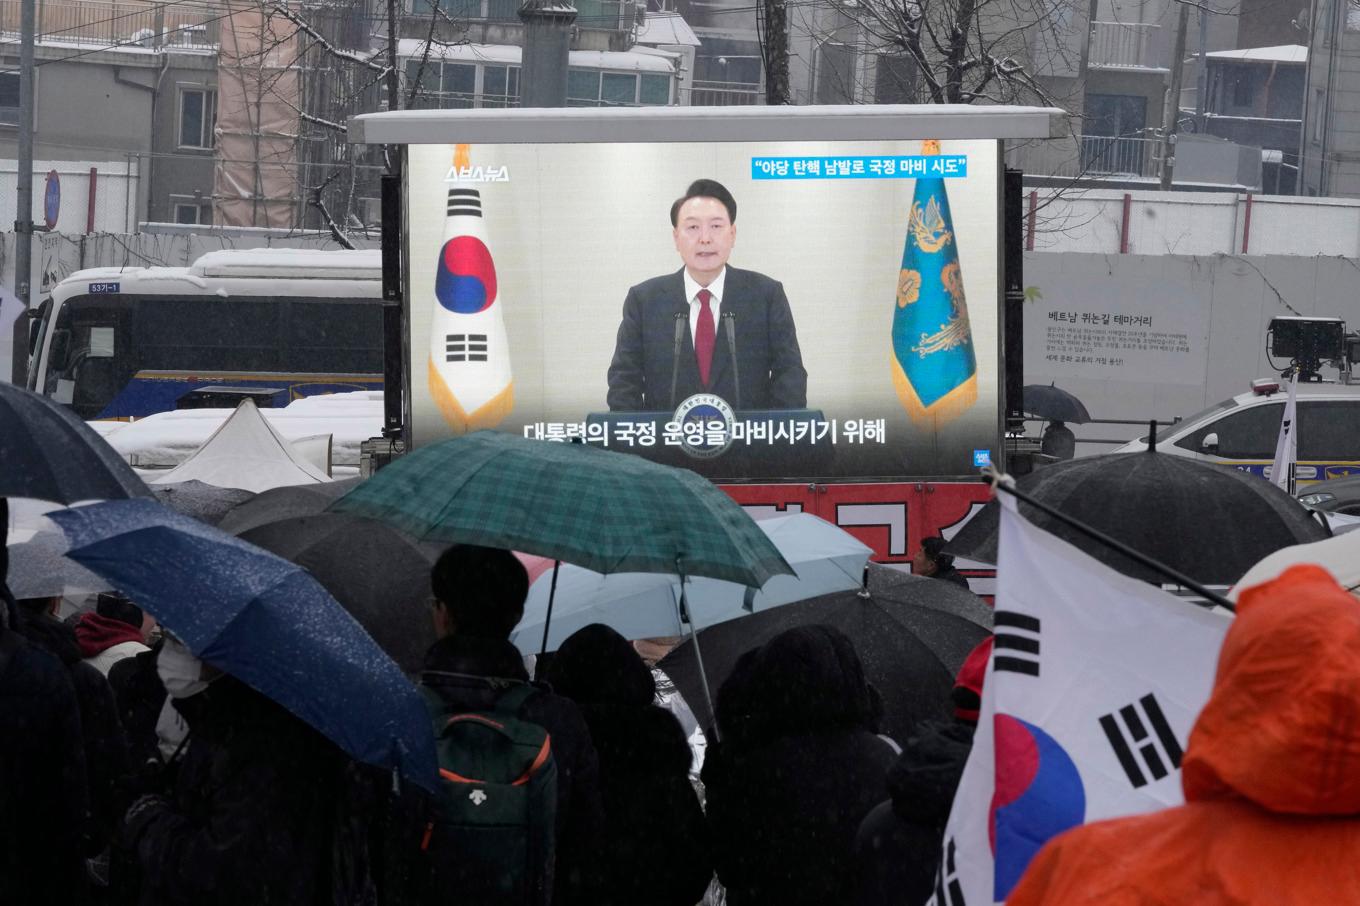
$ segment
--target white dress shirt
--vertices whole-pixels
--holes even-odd
[[[702,306],[697,297],[700,290],[707,288],[711,294],[710,305],[714,319],[715,339],[720,332],[718,328],[726,273],[726,265],[718,275],[707,287],[701,286],[690,274],[686,268],[683,272],[684,282],[690,311],[689,322],[692,344],[696,337],[698,321]]]

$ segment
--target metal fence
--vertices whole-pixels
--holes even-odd
[[[584,28],[618,30],[630,30],[635,20],[637,7],[635,0],[575,0],[574,6],[577,12],[575,26]],[[520,22],[518,14],[523,0],[442,0],[439,6],[441,13],[456,21]],[[416,14],[425,14],[432,9],[432,3],[422,0],[414,5]]]
[[[748,83],[707,81],[695,80],[689,90],[689,105],[694,106],[738,106],[761,105],[765,103],[764,90],[759,86]]]
[[[218,37],[217,19],[221,16],[210,11],[206,4],[194,6],[126,0],[36,0],[36,35],[41,43],[139,44],[148,47],[171,46],[208,48],[216,45]],[[20,30],[20,19],[23,0],[0,0],[0,34],[17,35]]]
[[[1008,150],[1008,164],[1032,175],[1068,178],[1088,177],[1093,179],[1122,177],[1153,178],[1159,173],[1160,139],[1139,136],[1123,136],[1113,137],[1086,135],[1080,137],[1076,146],[1044,142],[1029,142],[1012,145]]]
[[[1083,172],[1099,175],[1112,175],[1146,177],[1154,176],[1157,172],[1156,154],[1160,146],[1160,140],[1129,136],[1111,137],[1086,135],[1081,137],[1081,152],[1080,163]]]

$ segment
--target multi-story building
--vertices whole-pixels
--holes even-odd
[[[1204,9],[1191,9],[1186,25],[1185,55],[1178,62],[1173,57],[1182,4],[1177,0],[1096,0],[1071,8],[1065,19],[1066,46],[1034,50],[1033,60],[1039,80],[1052,97],[1066,99],[1070,109],[1081,114],[1075,124],[1073,141],[1065,146],[1023,150],[1017,161],[1028,171],[1071,177],[1152,179],[1159,173],[1163,128],[1174,66],[1183,66],[1180,98],[1175,99],[1179,127],[1192,131],[1200,92],[1200,53],[1235,48],[1237,20],[1235,12],[1211,15]],[[1036,39],[1049,40],[1051,32],[1036,32]]]
[[[133,230],[144,219],[206,222],[211,215],[216,67],[215,24],[206,8],[132,0],[37,0],[33,129],[35,169],[57,175],[36,183],[35,195],[54,190],[58,199],[58,231]],[[18,57],[20,0],[0,0],[0,159],[10,161],[5,178],[12,187],[20,121]],[[13,193],[0,190],[0,205],[12,206]]]
[[[405,90],[413,106],[437,108],[518,106],[524,26],[518,15],[521,0],[442,0],[436,21],[433,0],[412,0],[411,12],[402,22],[398,56],[403,70]],[[567,78],[568,106],[616,106],[671,105],[685,102],[680,93],[684,53],[672,43],[695,38],[687,28],[656,29],[646,45],[638,39],[649,13],[640,0],[574,0],[575,14]]]
[[[1298,149],[1302,116],[1307,48],[1299,44],[1212,52],[1207,55],[1207,92],[1198,131],[1243,145],[1262,149],[1262,190],[1269,194],[1294,194],[1298,162]]]
[[[1301,16],[1309,37],[1309,47],[1299,159],[1299,193],[1312,196],[1337,196],[1360,197],[1360,6],[1350,0],[1314,0]]]

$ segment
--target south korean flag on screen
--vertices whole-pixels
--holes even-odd
[[[1086,822],[1150,811],[1182,803],[1180,765],[1191,727],[1211,692],[1219,649],[1231,616],[1201,608],[1115,571],[1022,518],[1010,496],[1002,492],[994,650],[984,687],[978,732],[947,825],[932,906],[1003,903],[1043,844],[1062,832]]]

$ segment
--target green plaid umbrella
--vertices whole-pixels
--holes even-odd
[[[758,588],[775,575],[796,575],[758,526],[729,496],[695,473],[586,445],[529,440],[511,434],[484,431],[435,443],[396,460],[336,502],[331,508],[385,521],[419,539],[471,543],[522,551],[571,563],[602,573],[650,572],[712,577]]]

